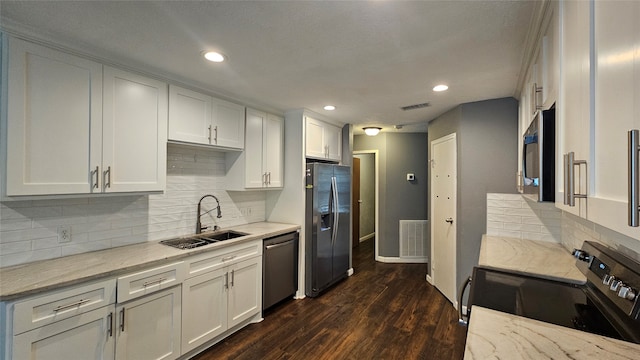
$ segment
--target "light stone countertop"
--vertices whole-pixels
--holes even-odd
[[[87,281],[115,276],[167,262],[181,259],[194,255],[226,247],[243,242],[280,235],[300,229],[299,225],[266,222],[260,222],[230,227],[222,230],[232,230],[249,234],[249,235],[189,250],[183,250],[164,245],[156,241],[119,247],[19,265],[4,268],[0,268],[0,301],[5,301]]]
[[[534,320],[484,308],[474,305],[469,324],[464,357],[465,360],[482,359],[603,359],[611,360],[628,359],[637,359],[640,352],[640,344],[636,344]]]
[[[539,277],[554,280],[578,284],[586,284],[586,277],[575,265],[576,260],[561,244],[541,241],[527,240],[506,237],[483,235],[479,258],[479,266]]]

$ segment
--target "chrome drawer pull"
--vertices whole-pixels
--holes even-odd
[[[222,261],[225,262],[231,260],[233,260],[236,256],[234,255],[232,256],[230,256],[222,258]]]
[[[160,284],[166,280],[168,279],[166,278],[161,278],[143,283],[143,287],[145,287],[156,284]]]
[[[568,177],[568,184],[565,180],[566,187],[565,198],[565,204],[566,204],[574,208],[575,204],[575,198],[587,198],[587,194],[577,194],[575,191],[575,167],[578,166],[583,165],[587,166],[587,162],[584,160],[575,160],[575,156],[574,152],[568,152],[565,161],[565,171],[569,173],[565,173],[565,179],[567,179]],[[568,192],[568,196],[566,195]]]
[[[91,301],[91,299],[79,299],[81,300],[75,302],[71,304],[63,305],[57,307],[52,310],[55,312],[59,312],[59,311],[75,307],[78,307],[83,305]]]

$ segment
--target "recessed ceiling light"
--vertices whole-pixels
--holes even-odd
[[[324,105],[324,110],[331,111],[335,110],[336,108],[335,106],[331,105],[326,105],[325,107]]]
[[[442,84],[435,86],[433,89],[433,91],[437,92],[446,91],[448,88],[448,86],[443,84]]]
[[[380,132],[381,128],[379,127],[364,127],[363,130],[364,130],[366,135],[371,136],[375,136]]]
[[[214,62],[221,62],[225,61],[225,56],[217,52],[211,51],[208,52],[205,52],[203,56],[208,60]]]

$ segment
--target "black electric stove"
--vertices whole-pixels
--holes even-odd
[[[594,242],[585,242],[582,249],[574,251],[578,268],[587,276],[587,284],[579,285],[479,267],[475,268],[470,279],[471,285],[467,307],[468,315],[472,312],[475,305],[554,324],[636,343],[640,343],[640,303],[638,295],[640,288],[640,263],[612,249]]]

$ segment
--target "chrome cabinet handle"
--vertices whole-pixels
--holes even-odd
[[[229,289],[229,282],[228,273],[229,272],[225,273],[225,280],[224,285],[225,289]]]
[[[92,189],[98,189],[99,187],[99,166],[96,166],[95,170],[93,171],[91,171],[91,175]],[[93,182],[93,177],[95,173],[95,182]]]
[[[268,179],[267,184],[270,185],[271,183],[271,174],[270,172],[266,173],[268,174],[267,177]]]
[[[123,332],[124,332],[125,328],[125,308],[122,308],[120,312],[120,331]]]
[[[467,311],[463,315],[462,302],[465,291],[472,281],[472,277],[470,275],[466,280],[461,286],[459,291],[458,304],[458,323],[461,325],[467,325],[469,317],[470,311],[470,307],[467,303]]]
[[[640,161],[640,130],[628,130],[628,225],[632,227],[638,227],[640,224]]]
[[[543,89],[542,87],[539,87],[537,83],[533,83],[532,86],[532,90],[531,88],[533,100],[532,103],[531,101],[532,107],[531,106],[532,114],[535,114],[536,111],[542,109],[542,105],[538,104],[538,94],[541,94]]]
[[[210,124],[208,127],[208,138],[209,144],[211,144],[211,140],[212,138],[211,134],[212,132],[212,128]]]
[[[578,166],[583,165],[587,166],[587,162],[584,160],[575,160],[575,152],[570,152],[565,155],[565,196],[564,203],[569,206],[574,207],[576,198],[587,198],[587,194],[575,194],[575,167]]]
[[[159,285],[166,280],[168,279],[164,278],[158,278],[158,279],[146,282],[143,283],[143,287],[147,288],[146,287],[154,284],[158,284]]]
[[[214,140],[215,144],[217,144],[218,132],[218,126],[215,126],[214,129]]]
[[[222,261],[225,262],[231,260],[232,260],[237,256],[233,255],[231,256],[230,256],[222,258]]]
[[[91,299],[81,299],[73,303],[59,306],[58,306],[52,310],[55,312],[58,312],[63,310],[75,307],[79,307],[91,301]]]
[[[232,270],[231,273],[231,287],[235,286],[234,285],[235,271],[236,270]]]
[[[108,316],[107,317],[107,333],[109,337],[112,337],[113,335],[113,312],[110,312]]]
[[[103,172],[103,189],[110,188],[111,184],[111,168],[112,167],[108,166],[107,170]]]

